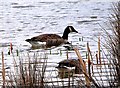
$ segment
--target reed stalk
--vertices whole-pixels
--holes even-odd
[[[68,53],[68,48],[66,53],[67,59],[69,58]]]
[[[111,57],[109,58],[111,58],[110,62],[112,63],[112,67],[114,68],[114,73],[110,73],[113,74],[115,74],[114,79],[116,81],[117,85],[114,83],[111,85],[115,86],[113,85],[118,86],[120,87],[120,1],[118,1],[118,2],[113,4],[111,17],[110,17],[109,22],[109,26],[108,26],[110,30],[111,28],[112,33],[107,32],[107,30],[105,29],[103,29],[106,34],[105,36],[107,36],[106,43],[107,43],[106,46],[108,50],[108,51],[111,55]],[[111,81],[113,81],[112,79]]]
[[[90,80],[88,79],[88,75],[86,71],[86,66],[85,66],[85,63],[83,62],[83,60],[77,48],[74,49],[79,59],[80,64],[82,65],[82,71],[83,71],[83,73],[85,73],[86,74],[85,77],[87,88],[89,88],[90,87]],[[87,75],[87,76],[86,75]]]
[[[96,60],[98,66],[98,54],[96,54]]]
[[[10,44],[10,50],[11,54],[13,50],[13,46],[11,42]]]
[[[91,63],[90,57],[91,53],[90,55],[91,51],[90,53],[89,43],[87,43],[87,44],[88,56],[87,54],[88,58],[87,56],[88,62],[88,73],[90,77],[91,75],[91,73],[90,66],[92,62]]]
[[[8,87],[12,88],[13,87],[28,88],[35,88],[37,87],[44,88],[44,86],[48,84],[45,84],[44,80],[45,73],[47,64],[47,60],[46,57],[47,59],[46,55],[45,58],[41,58],[37,53],[33,55],[34,58],[32,58],[28,53],[28,57],[23,58],[25,59],[29,62],[28,63],[24,63],[27,61],[24,62],[22,58],[19,58],[19,64],[20,65],[16,66],[16,70],[15,68],[13,73],[12,70],[9,75],[8,73],[9,81],[6,86],[8,88]],[[4,72],[3,77],[3,84],[5,80],[4,76],[5,78],[5,73],[3,68],[3,74]],[[3,67],[4,69],[4,64]],[[4,88],[4,83],[3,86]]]
[[[116,4],[115,4],[113,9],[114,11],[114,15],[113,15],[115,22],[112,24],[114,25],[113,28],[114,37],[115,37],[113,41],[115,43],[112,43],[112,44],[113,48],[112,46],[113,54],[114,58],[116,58],[116,61],[114,62],[116,66],[116,69],[118,77],[117,76],[118,80],[118,84],[119,82],[118,86],[120,86],[120,1]],[[117,65],[117,63],[118,63],[118,64]]]
[[[101,61],[101,56],[100,45],[100,37],[98,37],[98,56],[100,64],[99,62],[100,66],[102,64]]]
[[[108,65],[108,69],[111,71],[107,71],[107,69],[105,69],[107,75],[108,73],[109,75],[110,76],[105,78],[107,78],[107,82],[110,84],[108,86],[111,88],[119,88],[120,86],[120,1],[119,1],[115,3],[113,3],[112,12],[109,19],[109,22],[107,26],[109,29],[109,31],[105,28],[102,27],[103,32],[104,30],[105,35],[103,36],[105,40],[105,44],[104,42],[103,45],[106,49],[108,53],[107,54],[106,54],[104,53],[105,57],[108,61],[110,65]],[[107,63],[104,60],[103,64]],[[105,66],[104,64],[105,68],[107,68],[106,65]],[[109,34],[110,29],[111,31]],[[103,49],[102,52],[104,52],[104,51]],[[107,55],[108,54],[109,54],[109,56]],[[102,73],[102,68],[101,71]],[[98,49],[99,51],[99,48]],[[98,57],[99,59],[99,56]]]
[[[93,59],[91,51],[89,45],[88,41],[87,44],[87,51],[89,52],[92,62],[93,60]]]
[[[2,51],[2,73],[3,83],[3,87],[5,88],[5,71],[4,58],[4,53]]]
[[[85,76],[85,80],[86,82],[87,88],[90,88],[90,84],[91,86],[90,81],[87,76]],[[86,74],[87,74],[86,63],[85,61],[84,63],[84,69]],[[90,76],[90,75],[89,74],[89,76]]]
[[[76,48],[74,48],[75,51],[77,56],[78,56],[80,63],[82,66],[82,72],[84,73],[86,80],[87,78],[87,83],[86,83],[88,88],[90,87],[89,83],[91,82],[89,81],[93,82],[94,85],[98,88],[100,88],[92,77],[87,74],[85,70],[86,70],[84,65],[85,65],[81,56],[78,49]]]

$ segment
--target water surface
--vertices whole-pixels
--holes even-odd
[[[58,1],[50,0],[29,0],[1,0],[0,3],[0,51],[3,51],[5,55],[5,64],[9,67],[13,64],[12,59],[13,57],[8,55],[8,52],[10,47],[10,43],[12,43],[14,52],[16,52],[17,49],[18,51],[23,53],[30,52],[36,52],[36,50],[31,50],[31,45],[25,41],[25,39],[30,38],[37,35],[45,33],[54,33],[58,34],[62,36],[62,34],[67,25],[72,25],[79,33],[77,34],[73,33],[69,35],[69,41],[74,45],[79,48],[81,53],[83,57],[85,57],[86,45],[87,42],[89,42],[91,47],[91,51],[96,52],[97,50],[97,40],[98,36],[102,35],[103,31],[101,29],[101,24],[104,28],[105,24],[103,23],[107,23],[111,12],[111,7],[113,0],[101,1],[102,0],[97,1],[91,0],[65,0],[67,1],[61,0],[56,0]],[[66,58],[66,51],[62,51],[62,55],[60,55],[60,50],[65,50],[65,48],[63,47],[58,47],[53,49],[52,50],[52,54],[48,54],[48,61],[54,62],[57,63],[62,60]],[[76,57],[74,51],[70,51],[69,58]],[[45,51],[45,52],[50,53],[51,51],[47,50],[49,51]],[[1,66],[1,62],[0,60],[0,64]],[[57,53],[59,54],[54,54]]]

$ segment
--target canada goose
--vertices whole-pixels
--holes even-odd
[[[41,45],[40,42],[45,45],[47,46],[45,47],[49,47],[48,48],[52,46],[58,46],[62,44],[68,43],[67,39],[68,41],[68,34],[72,32],[74,32],[79,33],[72,27],[74,26],[67,26],[65,29],[62,37],[56,34],[44,34],[37,36],[33,37],[30,39],[26,39],[26,41],[30,43],[32,46],[33,47],[39,47]]]
[[[78,74],[82,73],[82,69],[80,63],[78,59],[66,59],[61,61],[57,64],[60,64],[55,68],[59,68],[57,69],[64,67],[62,68],[69,67],[75,67],[75,74]]]

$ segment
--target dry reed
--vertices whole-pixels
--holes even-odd
[[[4,59],[4,55],[2,51],[2,73],[3,83],[3,87],[5,87],[5,70]]]
[[[111,72],[110,74],[112,78],[114,75],[114,79],[111,80],[110,84],[111,88],[115,86],[119,87],[120,85],[120,1],[118,2],[113,4],[112,11],[113,11],[109,20],[109,29],[111,29],[112,33],[113,34],[108,33],[106,29],[103,28],[103,29],[106,34],[104,37],[107,36],[106,40],[104,41],[107,41],[105,45],[105,46],[107,49],[110,55],[111,55],[109,59],[108,57],[109,62],[110,62],[112,67],[109,68],[112,69],[113,67],[114,71],[115,72]]]

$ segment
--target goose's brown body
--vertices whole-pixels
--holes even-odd
[[[72,67],[75,67],[75,73],[78,74],[82,73],[82,69],[80,63],[78,59],[64,59],[66,60],[62,60],[62,61],[57,64],[59,64],[57,68]]]
[[[30,43],[33,47],[38,47],[41,45],[37,42],[45,42],[45,46],[48,47],[54,46],[58,46],[65,43],[69,43],[67,42],[68,38],[68,34],[71,32],[74,32],[79,33],[71,26],[67,26],[66,29],[65,29],[62,37],[56,34],[44,34],[37,36],[34,37],[30,39],[26,39],[26,41]]]
[[[62,44],[67,43],[67,40],[65,40],[61,37],[59,35],[53,34],[44,34],[37,36],[30,39],[25,40],[32,44],[32,47],[36,48],[34,47],[39,47],[40,44],[38,44],[38,40],[40,42],[45,42],[45,45],[42,47],[47,48],[48,48],[52,46],[58,46]],[[34,45],[33,43],[34,41]]]
[[[60,36],[55,34],[44,34],[31,38],[31,41],[35,41],[46,42],[49,40],[56,39],[64,39]]]
[[[63,60],[57,64],[59,64],[58,68],[59,67],[65,67],[63,66],[72,67],[79,67],[80,65],[80,63],[78,59],[66,59],[64,60]]]

